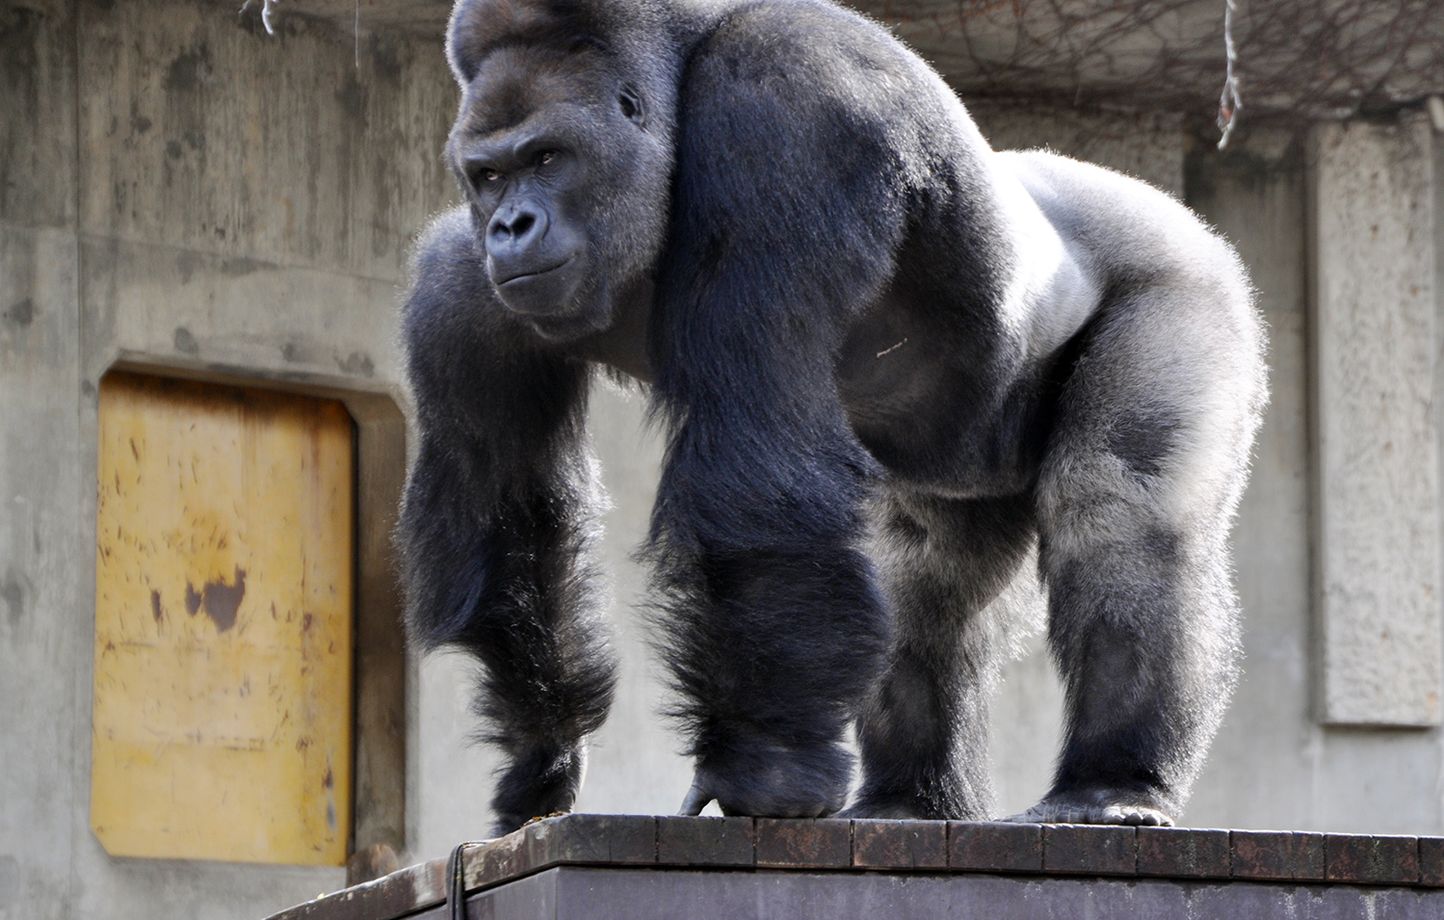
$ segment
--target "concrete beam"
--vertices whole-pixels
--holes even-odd
[[[1224,7],[1220,0],[1172,0],[1165,4],[1106,4],[1091,0],[841,0],[887,25],[968,97],[1046,98],[1061,102],[1135,106],[1186,112],[1192,122],[1213,121],[1225,68]],[[1289,118],[1340,117],[1357,112],[1366,94],[1369,105],[1408,104],[1432,92],[1444,91],[1444,70],[1437,62],[1444,24],[1434,0],[1393,0],[1387,3],[1361,3],[1356,0],[1257,0],[1235,3],[1234,35],[1248,79],[1245,89],[1248,122],[1265,113]],[[332,20],[345,30],[384,32],[402,30],[440,37],[453,0],[286,0],[273,6],[274,22],[302,16]]]
[[[79,199],[80,226],[86,234],[163,244],[197,252],[398,282],[411,237],[456,189],[441,160],[441,143],[455,114],[456,89],[438,45],[382,34],[342,44],[332,30],[293,19],[273,37],[204,2],[80,4],[78,142],[86,160]]]
[[[1432,139],[1427,120],[1417,116],[1392,124],[1355,123],[1319,126],[1310,136],[1313,303],[1317,477],[1317,536],[1316,581],[1321,629],[1320,702],[1322,720],[1336,724],[1420,726],[1439,725],[1443,637],[1440,606],[1439,425],[1433,392],[1437,364]]]

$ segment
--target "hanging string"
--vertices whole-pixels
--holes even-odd
[[[1221,92],[1218,116],[1218,126],[1222,133],[1217,146],[1219,150],[1225,149],[1238,120],[1238,114],[1243,106],[1237,69],[1237,52],[1233,31],[1235,8],[1235,0],[1225,0],[1224,37],[1226,56],[1226,78]]]
[[[261,0],[261,16],[262,22],[268,34],[273,36],[275,33],[272,18],[273,5],[280,0]],[[252,7],[255,0],[244,0],[239,12],[243,14]]]

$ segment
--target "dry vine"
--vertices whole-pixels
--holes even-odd
[[[1252,117],[1341,117],[1412,104],[1444,89],[1444,0],[1015,0],[876,0],[857,4],[895,27],[900,35],[929,57],[969,96],[1051,96],[1070,104],[1103,104],[1219,116],[1220,128],[1229,130],[1241,97],[1247,95]],[[1226,82],[1220,104],[1216,102],[1220,79]]]

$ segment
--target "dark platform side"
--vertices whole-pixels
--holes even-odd
[[[1444,918],[1444,838],[1257,831],[912,821],[810,820],[573,815],[536,822],[504,838],[471,848],[465,859],[469,917],[526,920],[822,917],[867,920],[985,916],[991,918],[1164,917],[1420,918]],[[392,920],[447,917],[444,861],[432,861],[279,913],[270,920]]]

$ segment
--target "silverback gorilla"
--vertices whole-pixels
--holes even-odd
[[[985,818],[991,806],[986,757],[987,697],[1008,649],[1006,587],[1040,576],[1049,600],[1048,640],[1066,686],[1066,730],[1052,788],[1023,820],[1167,825],[1185,802],[1236,679],[1239,629],[1226,540],[1265,395],[1261,331],[1238,257],[1177,201],[1133,179],[1045,152],[995,153],[940,77],[878,25],[827,0],[459,0],[449,22],[448,55],[463,97],[445,153],[467,203],[435,221],[419,244],[403,325],[420,435],[399,526],[411,634],[422,647],[459,646],[483,664],[479,710],[505,758],[493,804],[499,833],[574,804],[589,736],[606,718],[616,670],[602,629],[595,552],[603,497],[586,430],[587,391],[598,370],[640,381],[670,439],[645,555],[656,571],[660,639],[696,777],[683,813],[715,801],[730,815]],[[855,729],[862,773],[852,801],[849,730]]]

